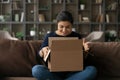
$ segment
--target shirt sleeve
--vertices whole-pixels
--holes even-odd
[[[44,38],[44,39],[41,45],[40,50],[44,47],[48,46],[48,40],[49,34],[47,34]]]

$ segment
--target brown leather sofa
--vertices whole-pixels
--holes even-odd
[[[37,53],[42,42],[43,41],[28,41],[12,40],[8,40],[2,39],[4,40],[0,40],[0,80],[36,80],[36,79],[32,77],[31,71],[32,67],[36,64],[38,64],[37,59],[36,53]],[[120,80],[120,47],[120,43],[118,42],[94,42],[90,44],[91,48],[90,49],[91,54],[93,54],[94,55],[89,55],[87,60],[85,61],[89,64],[86,65],[93,65],[97,67],[98,71],[98,73],[97,80]],[[43,61],[40,61],[40,64],[44,64]]]

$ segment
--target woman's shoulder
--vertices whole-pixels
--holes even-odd
[[[72,34],[73,36],[78,37],[79,37],[80,40],[82,36],[81,35],[81,34],[73,31]]]
[[[76,35],[80,35],[81,34],[73,31],[72,30],[72,34]]]
[[[51,32],[46,34],[48,35],[46,36],[49,36],[50,37],[55,35],[55,32]]]

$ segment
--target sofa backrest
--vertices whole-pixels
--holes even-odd
[[[98,71],[98,76],[102,76],[102,77],[106,76],[113,77],[120,77],[120,42],[94,42],[90,44],[90,50],[93,55],[94,53],[94,56],[90,56],[88,59],[92,62],[91,63],[97,67]]]
[[[13,40],[9,40],[5,39],[7,40],[3,39],[5,40],[0,40],[0,74],[1,78],[3,76],[20,76],[18,77],[22,76],[24,77],[28,76],[32,76],[31,71],[32,67],[36,64],[38,63],[36,59],[36,55],[39,50],[40,44],[41,46],[41,41],[27,41]]]

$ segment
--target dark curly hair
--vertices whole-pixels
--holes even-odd
[[[67,11],[61,11],[57,16],[56,20],[58,21],[56,22],[63,21],[69,21],[72,25],[73,23],[73,17],[71,13]]]

